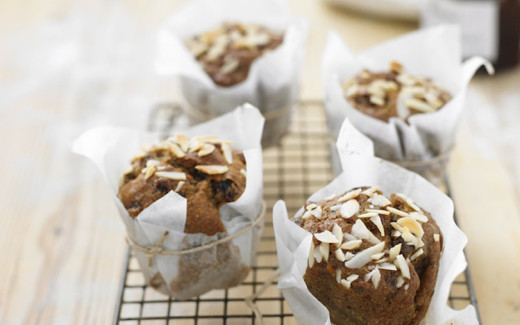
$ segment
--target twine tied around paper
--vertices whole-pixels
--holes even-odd
[[[163,244],[169,235],[169,231],[165,231],[157,243],[157,244],[144,247],[139,245],[129,237],[126,238],[127,243],[135,250],[144,254],[148,260],[148,266],[151,268],[154,257],[158,255],[175,256],[190,254],[201,251],[218,246],[218,245],[229,241],[245,233],[263,221],[265,214],[266,206],[265,201],[262,204],[262,208],[259,215],[252,223],[236,232],[226,237],[211,242],[207,244],[187,249],[171,251],[164,249]]]

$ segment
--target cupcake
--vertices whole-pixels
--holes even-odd
[[[337,325],[360,324],[419,324],[427,312],[435,287],[442,247],[442,235],[435,221],[430,214],[415,204],[413,200],[402,194],[393,194],[387,197],[376,186],[352,189],[335,197],[315,202],[306,202],[302,214],[293,219],[295,223],[313,235],[309,252],[308,265],[303,278],[308,289],[329,311],[331,321]]]
[[[287,5],[284,0],[255,1],[251,0],[195,0],[173,15],[159,32],[157,54],[155,69],[158,74],[176,77],[182,94],[187,103],[184,110],[192,123],[198,123],[229,112],[230,107],[235,107],[247,102],[259,107],[266,120],[262,143],[264,147],[276,144],[287,131],[293,106],[297,102],[304,51],[307,25],[305,20],[291,18]]]
[[[263,226],[262,199],[262,170],[260,141],[263,119],[256,108],[246,105],[230,113],[172,136],[160,142],[157,135],[116,128],[102,128],[89,131],[76,141],[74,147],[75,151],[92,159],[104,175],[113,191],[119,211],[127,229],[129,243],[139,263],[147,284],[159,291],[178,299],[187,299],[215,289],[228,288],[237,285],[246,277],[253,262]]]
[[[352,53],[337,33],[330,32],[322,60],[322,77],[324,89],[327,124],[333,136],[337,137],[344,119],[348,118],[352,125],[372,140],[376,156],[393,161],[422,175],[436,184],[440,183],[445,166],[455,142],[455,136],[464,105],[464,99],[467,86],[477,68],[488,62],[481,58],[472,58],[463,63],[460,59],[460,42],[457,28],[452,26],[440,26],[434,28],[417,31],[385,42],[358,54]]]

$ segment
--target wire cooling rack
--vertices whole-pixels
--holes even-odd
[[[258,324],[254,314],[245,303],[245,298],[258,291],[277,269],[276,247],[272,219],[272,207],[279,198],[285,200],[290,215],[294,214],[311,194],[328,183],[333,178],[327,145],[328,135],[322,103],[318,101],[307,101],[298,104],[294,115],[289,134],[284,137],[278,146],[265,149],[263,153],[264,165],[264,196],[267,206],[264,231],[258,249],[256,262],[247,278],[237,287],[225,290],[214,290],[199,297],[186,300],[178,300],[162,295],[146,285],[136,260],[129,249],[123,272],[114,320],[114,324],[179,324],[187,325],[218,324]],[[263,315],[263,324],[297,324],[290,309],[280,292],[276,288],[278,282],[274,281],[255,301]],[[471,303],[478,310],[469,268],[453,282],[448,303],[453,309],[462,309]],[[179,107],[166,104],[157,106],[150,116],[149,129],[160,132],[166,132],[173,122],[174,116],[180,112]],[[449,184],[445,185],[449,195]]]

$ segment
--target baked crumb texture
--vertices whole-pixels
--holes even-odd
[[[201,34],[185,40],[186,45],[205,71],[217,85],[224,87],[232,86],[245,80],[248,76],[251,65],[257,58],[277,48],[283,41],[283,34],[275,32],[264,27],[258,25],[234,23],[227,22],[216,28],[205,32]]]
[[[399,63],[394,61],[390,63],[390,71],[386,72],[372,72],[364,70],[342,84],[343,93],[347,101],[355,108],[363,113],[383,121],[388,122],[391,117],[396,117],[406,120],[413,114],[432,113],[442,108],[451,99],[451,95],[447,91],[442,89],[429,79],[417,76],[413,76],[403,71],[403,66]]]
[[[429,213],[420,208],[409,198],[402,194],[393,194],[387,198],[375,185],[374,187],[356,188],[335,197],[316,202],[310,202],[305,205],[303,214],[293,221],[314,235],[309,252],[308,265],[304,278],[309,291],[328,308],[332,322],[336,324],[419,324],[426,314],[435,286],[439,262],[442,250],[442,236],[437,225]]]

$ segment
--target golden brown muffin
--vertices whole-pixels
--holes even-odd
[[[145,149],[143,153],[133,159],[131,168],[124,174],[119,193],[119,197],[130,215],[135,218],[141,211],[171,191],[176,192],[187,199],[187,218],[184,233],[202,233],[209,235],[226,231],[219,214],[220,207],[226,203],[236,201],[242,194],[246,185],[246,163],[242,152],[232,149],[229,141],[220,140],[216,137],[195,137],[191,141],[182,135],[178,135],[150,148]]]
[[[277,48],[283,41],[283,35],[270,30],[264,27],[256,25],[248,25],[236,23],[225,23],[219,27],[198,35],[186,40],[185,43],[206,72],[217,85],[225,87],[229,87],[244,81],[247,77],[251,66],[254,60],[266,53]]]
[[[426,314],[435,286],[442,246],[442,236],[438,227],[431,215],[419,207],[409,198],[401,194],[392,194],[388,199],[376,187],[355,189],[330,199],[306,204],[302,215],[295,218],[294,222],[313,234],[313,240],[310,251],[308,265],[304,278],[308,290],[329,310],[331,321],[337,325],[365,324],[406,325],[419,324]]]
[[[363,113],[383,121],[388,122],[391,117],[398,117],[406,121],[410,115],[424,113],[432,113],[442,108],[451,99],[451,95],[446,91],[439,87],[429,79],[411,75],[404,72],[402,65],[396,62],[391,62],[389,72],[372,72],[365,70],[343,83],[342,87],[344,95],[348,102],[355,108]]]

